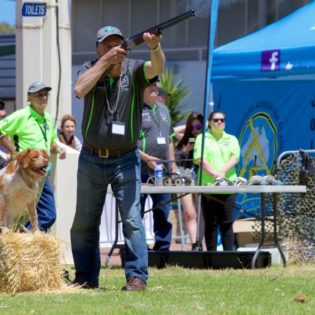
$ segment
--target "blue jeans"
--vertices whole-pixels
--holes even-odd
[[[56,209],[54,196],[48,178],[46,178],[44,184],[41,195],[37,204],[37,210],[39,229],[46,232],[54,223],[56,219]],[[32,227],[29,221],[26,225],[26,228],[31,229]]]
[[[168,221],[170,209],[171,195],[167,194],[151,194],[150,196],[153,202],[153,219],[154,221],[153,226],[155,237],[155,242],[153,250],[160,251],[168,251],[170,248],[172,236],[172,224]],[[141,208],[142,216],[144,216],[144,212],[145,202],[148,195],[146,194],[141,194]]]
[[[84,148],[82,148],[79,159],[77,179],[77,201],[76,212],[71,230],[71,240],[72,250],[76,272],[75,277],[75,281],[82,284],[86,283],[91,287],[98,287],[99,283],[100,262],[99,239],[100,234],[99,229],[102,212],[106,196],[108,184],[111,184],[112,190],[118,205],[123,226],[123,233],[125,240],[125,275],[127,280],[131,277],[138,277],[146,282],[148,277],[148,258],[145,232],[140,213],[140,191],[141,187],[140,174],[140,160],[139,151],[135,150],[122,154],[118,157],[102,158],[95,155]]]

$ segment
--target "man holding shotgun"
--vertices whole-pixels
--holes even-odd
[[[164,71],[165,59],[160,43],[161,37],[148,32],[143,32],[143,40],[149,48],[150,56],[150,61],[134,60],[126,57],[128,51],[124,48],[124,37],[118,28],[111,26],[107,26],[100,29],[97,33],[96,44],[97,60],[86,62],[79,73],[74,90],[77,97],[84,98],[84,110],[82,124],[83,147],[80,154],[77,178],[77,201],[76,212],[71,231],[71,243],[76,273],[74,283],[85,288],[97,288],[99,284],[100,258],[99,243],[99,225],[108,185],[110,184],[118,206],[123,225],[123,232],[125,240],[125,274],[127,283],[122,289],[127,291],[146,290],[148,258],[145,232],[140,213],[140,193],[141,185],[139,152],[136,145],[140,135],[142,120],[143,92],[149,84],[149,79],[159,75]]]

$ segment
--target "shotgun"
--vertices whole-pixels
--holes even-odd
[[[129,51],[135,47],[143,43],[144,42],[143,38],[143,34],[147,32],[152,34],[159,35],[161,34],[163,30],[175,25],[176,25],[190,18],[195,16],[193,9],[182,14],[168,20],[164,22],[147,29],[128,38],[122,43],[121,47]]]

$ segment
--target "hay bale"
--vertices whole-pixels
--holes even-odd
[[[54,237],[50,235],[38,232],[34,233],[16,233],[10,231],[0,235],[0,292],[4,292],[12,294],[19,292],[42,290],[49,290],[60,289],[64,287],[62,275],[61,254],[59,241]]]

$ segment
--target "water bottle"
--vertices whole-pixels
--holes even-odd
[[[161,162],[162,161],[157,161],[154,171],[155,185],[158,186],[163,185],[163,168]]]

